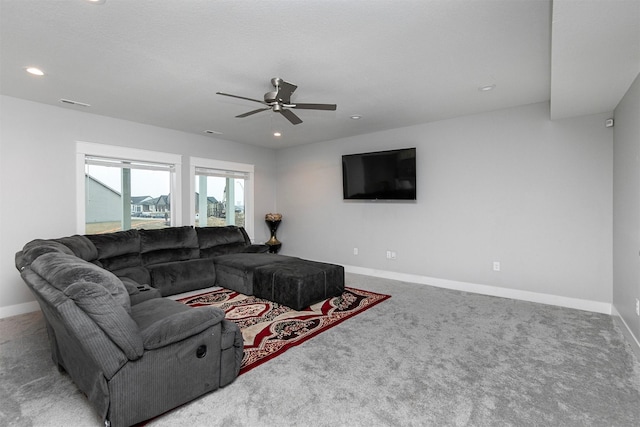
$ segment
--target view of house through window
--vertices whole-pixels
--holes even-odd
[[[154,229],[170,226],[172,222],[171,211],[171,176],[173,169],[172,165],[128,161],[86,156],[85,161],[85,234],[97,234],[137,228]]]
[[[245,226],[245,182],[248,177],[248,173],[196,167],[195,172],[195,209],[196,215],[195,226],[219,226],[230,225]]]
[[[155,229],[189,224],[202,227],[234,225],[244,227],[251,239],[253,236],[253,181],[254,165],[205,158],[189,157],[190,205],[187,210],[182,204],[182,155],[78,141],[76,145],[77,197],[80,202],[77,207],[78,233],[99,234],[131,229]]]

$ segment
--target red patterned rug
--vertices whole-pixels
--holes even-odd
[[[313,305],[301,311],[296,311],[288,307],[266,300],[225,289],[218,290],[177,300],[194,307],[211,305],[219,307],[225,311],[227,319],[236,322],[243,333],[244,351],[240,374],[245,373],[259,365],[281,354],[291,347],[299,344],[390,297],[391,296],[345,287],[345,291],[341,296],[328,299]]]

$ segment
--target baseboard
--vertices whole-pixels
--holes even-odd
[[[30,302],[2,307],[0,307],[0,319],[14,316],[28,313],[41,310],[38,304],[35,300]]]
[[[640,342],[636,336],[633,333],[624,319],[613,305],[612,307],[612,315],[614,319],[618,324],[622,330],[623,334],[629,343],[631,348],[637,359],[640,361]]]
[[[346,272],[420,284],[449,289],[492,296],[545,304],[607,314],[611,315],[612,304],[601,302],[526,291],[498,287],[450,280],[417,275],[393,272],[353,266],[345,266]]]
[[[552,295],[477,284],[403,273],[352,266],[344,266],[346,272],[420,284],[454,290],[539,303],[559,306],[612,315],[613,304],[587,300]],[[40,310],[36,301],[24,303],[0,308],[0,319]],[[624,330],[631,334],[632,340],[636,347],[640,347],[640,345],[620,316],[614,314],[624,325]]]

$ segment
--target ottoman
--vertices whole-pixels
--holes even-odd
[[[253,287],[254,295],[292,308],[296,310],[300,310],[325,299],[341,295],[344,291],[344,270],[343,266],[300,259],[291,259],[286,262],[261,266],[256,268],[253,275]]]
[[[256,269],[268,265],[275,265],[282,263],[290,262],[299,258],[266,253],[235,253],[217,256],[213,258],[215,266],[216,276],[216,285],[239,292],[246,295],[254,295],[254,280],[253,276]]]

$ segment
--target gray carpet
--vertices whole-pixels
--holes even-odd
[[[640,365],[611,317],[601,314],[440,289],[426,286],[350,274],[346,275],[348,286],[391,294],[391,298],[239,377],[234,383],[150,422],[148,426],[399,426],[640,426]],[[66,375],[59,374],[50,360],[46,333],[39,313],[0,320],[0,426],[101,426],[101,422]]]

